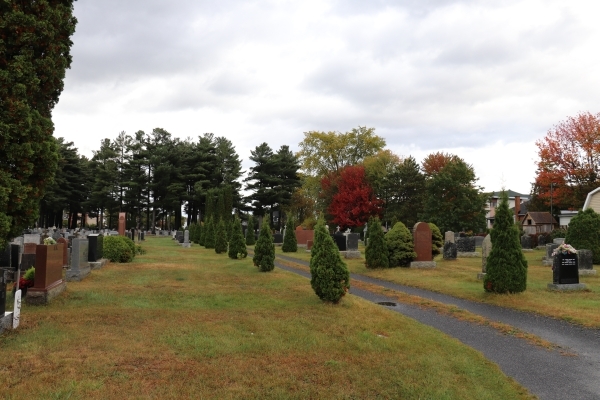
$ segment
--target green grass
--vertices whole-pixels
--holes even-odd
[[[543,249],[524,253],[528,263],[527,289],[524,293],[503,295],[484,292],[482,281],[477,279],[477,274],[481,272],[481,258],[460,258],[454,261],[445,260],[439,255],[435,260],[438,266],[434,269],[422,269],[396,268],[371,270],[366,268],[364,262],[364,248],[361,248],[363,259],[345,259],[350,272],[378,278],[392,282],[452,295],[461,298],[537,313],[555,318],[563,319],[590,327],[600,327],[600,275],[580,276],[580,282],[586,284],[588,290],[581,292],[557,292],[547,290],[547,284],[552,282],[552,268],[542,265]],[[310,254],[301,248],[297,253],[282,253],[279,247],[277,253],[306,261],[310,261]]]
[[[313,292],[307,279],[279,269],[266,273],[259,272],[250,259],[234,260],[196,246],[189,249],[181,248],[168,238],[148,238],[144,246],[148,252],[128,264],[110,264],[81,282],[69,282],[67,291],[46,307],[23,306],[21,327],[0,336],[0,347],[5,361],[0,367],[0,378],[5,399],[49,398],[66,399],[146,398],[277,398],[340,398],[522,399],[531,396],[479,353],[435,330],[384,308],[349,295],[338,305],[323,304]]]

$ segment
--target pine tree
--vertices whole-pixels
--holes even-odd
[[[287,223],[282,250],[284,252],[297,252],[298,248],[297,244],[297,240],[294,227],[294,222],[293,218],[289,217]]]
[[[570,222],[565,239],[565,243],[569,244],[577,249],[588,249],[592,251],[594,264],[600,264],[600,214],[596,213],[593,209],[589,208],[584,211],[580,211]]]
[[[246,245],[250,246],[255,244],[256,243],[254,227],[254,219],[252,215],[249,215],[247,228],[246,235]]]
[[[224,223],[222,219],[220,219],[216,226],[215,233],[215,253],[220,254],[226,252],[228,248],[227,236]]]
[[[199,225],[198,243],[199,245],[204,246],[205,244],[205,237],[207,228],[207,224],[206,223],[204,224],[201,222],[199,222],[198,227]]]
[[[428,223],[428,224],[432,233],[432,257],[434,258],[441,253],[440,247],[441,248],[443,248],[444,244],[443,236],[442,236],[441,232],[437,226],[433,223]]]
[[[273,271],[274,267],[275,251],[273,241],[273,237],[269,225],[263,222],[254,251],[254,255],[253,259],[254,265],[258,267],[263,272]]]
[[[228,256],[232,259],[241,259],[247,257],[247,250],[242,230],[241,221],[236,217],[233,225],[232,232],[232,237],[229,243]]]
[[[324,220],[320,219],[315,228],[314,237],[314,242],[311,252],[310,266],[311,276],[311,286],[319,298],[325,301],[334,303],[338,303],[350,288],[350,279],[349,272],[346,265],[342,260],[338,249],[332,238],[326,230]]]
[[[397,222],[389,232],[385,235],[385,239],[388,249],[389,267],[408,266],[413,259],[418,256],[414,250],[414,245],[412,235],[406,226],[401,222]]]
[[[506,192],[502,192],[500,204],[496,209],[495,219],[493,228],[491,232],[492,249],[487,259],[486,270],[486,274],[484,280],[484,288],[486,292],[505,293],[517,293],[522,292],[526,289],[527,273],[528,264],[522,251],[518,229],[513,222],[513,216],[508,207],[508,198]]]
[[[368,244],[366,248],[365,255],[366,260],[365,264],[367,268],[389,268],[388,250],[381,223],[378,217],[370,218],[367,229]]]
[[[214,223],[212,218],[209,218],[209,219],[206,225],[204,241],[204,245],[206,249],[210,249],[215,248],[215,223]]]

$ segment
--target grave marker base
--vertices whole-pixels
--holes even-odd
[[[434,261],[414,261],[410,263],[410,268],[424,269],[435,268],[436,266],[436,262]]]
[[[477,278],[479,280],[483,280],[485,278],[486,274],[487,273],[478,273]]]
[[[25,302],[30,305],[45,305],[49,303],[56,297],[62,293],[66,288],[67,284],[65,281],[61,280],[56,282],[50,286],[44,289],[37,289],[33,287],[28,289],[27,294],[25,298]]]
[[[13,323],[13,312],[5,312],[3,317],[1,318],[0,319],[0,334],[5,330],[12,329]]]
[[[578,272],[579,276],[590,275],[595,275],[597,274],[597,270],[591,269],[579,269]]]
[[[361,258],[361,254],[360,251],[346,251],[344,252],[339,252],[344,254],[344,258],[349,259],[357,259]]]
[[[582,283],[574,284],[558,284],[550,283],[546,286],[548,290],[563,291],[581,291],[586,289],[586,285]]]
[[[108,259],[103,258],[95,262],[89,262],[89,266],[91,269],[92,270],[100,269],[104,267],[109,261]]]
[[[482,257],[481,252],[457,252],[457,257],[460,258],[476,258],[474,257],[480,258]]]
[[[80,268],[76,270],[72,270],[70,269],[66,271],[66,281],[70,282],[72,281],[79,282],[84,279],[90,274],[91,270],[92,269],[88,266],[89,267],[80,267]]]

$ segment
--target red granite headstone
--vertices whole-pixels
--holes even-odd
[[[119,235],[124,236],[125,236],[126,226],[126,213],[124,212],[120,212],[119,215],[119,220],[118,229]]]
[[[68,243],[66,239],[64,238],[59,238],[57,241],[57,243],[61,243],[64,245],[63,248],[63,266],[69,265],[68,264]]]
[[[431,230],[428,224],[423,222],[418,222],[413,229],[413,238],[415,250],[417,254],[415,261],[432,261],[432,235]]]
[[[36,257],[34,286],[30,289],[41,291],[46,291],[62,283],[63,269],[63,252],[64,244],[51,245],[37,245]]]
[[[307,240],[306,245],[307,243],[307,250],[311,250],[313,245],[313,240]]]
[[[37,244],[35,243],[24,243],[24,249],[23,253],[26,254],[36,254],[36,250]]]

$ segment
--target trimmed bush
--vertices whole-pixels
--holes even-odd
[[[274,269],[275,249],[273,242],[273,238],[269,224],[265,221],[262,226],[255,246],[253,259],[254,265],[258,267],[260,271],[265,272],[271,271]]]
[[[216,225],[215,236],[215,253],[220,254],[226,252],[228,247],[227,235],[225,225],[221,217]]]
[[[250,215],[248,219],[248,223],[246,233],[246,245],[250,246],[255,244],[256,242],[254,228],[254,219],[252,215]]]
[[[287,222],[287,226],[285,232],[282,248],[282,252],[297,252],[298,248],[294,225],[294,220],[290,217]]]
[[[385,236],[385,240],[388,250],[389,267],[409,266],[411,261],[417,257],[414,247],[413,238],[411,233],[405,225],[401,222],[397,222],[389,232]]]
[[[444,244],[444,240],[441,232],[437,226],[433,223],[428,223],[428,227],[429,226],[432,233],[432,256],[434,259],[437,255],[441,254],[441,252],[440,248],[443,248]]]
[[[549,235],[552,240],[556,239],[557,238],[566,238],[567,233],[567,229],[561,228],[557,229],[554,229]],[[569,222],[569,227],[571,226]]]
[[[204,239],[204,245],[206,249],[214,249],[215,247],[215,229],[214,225],[213,220],[212,218],[209,218],[207,223],[206,224],[205,234]]]
[[[593,209],[590,208],[584,211],[580,211],[577,215],[573,217],[569,224],[569,228],[565,238],[565,243],[569,244],[577,249],[588,249],[592,251],[593,261],[594,264],[600,264],[600,214],[596,213]]]
[[[320,219],[315,227],[314,236],[314,242],[311,252],[310,266],[311,276],[311,285],[316,294],[321,300],[333,303],[338,303],[342,297],[346,294],[350,287],[350,276],[346,265],[340,257],[340,253],[332,238],[326,230],[324,221]]]
[[[103,241],[103,253],[104,257],[112,262],[127,263],[132,261],[136,253],[135,243],[130,239],[124,236],[106,236]]]
[[[247,248],[246,246],[240,219],[236,217],[232,225],[232,235],[231,240],[229,243],[228,256],[232,259],[242,259],[247,257]]]
[[[378,217],[374,218],[370,218],[367,227],[367,242],[368,244],[365,251],[365,264],[367,268],[389,268],[388,250],[381,223]]]
[[[486,270],[486,274],[484,280],[484,290],[488,292],[503,293],[518,293],[526,290],[527,272],[528,265],[522,251],[520,239],[519,231],[513,220],[513,213],[509,211],[507,194],[503,191],[501,195],[501,200],[499,205],[496,210],[494,226],[490,233],[492,244],[492,249],[487,259]]]

